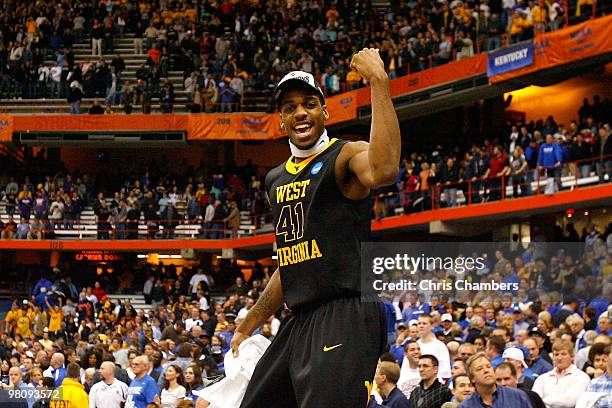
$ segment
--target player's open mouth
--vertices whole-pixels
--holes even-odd
[[[294,126],[294,130],[296,134],[302,136],[307,134],[312,128],[312,123],[308,122],[309,123],[301,123]]]

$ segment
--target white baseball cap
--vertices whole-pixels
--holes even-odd
[[[277,85],[274,91],[274,100],[277,106],[281,103],[283,92],[292,86],[297,87],[305,87],[314,90],[320,96],[323,103],[325,98],[322,90],[315,80],[314,76],[310,73],[302,71],[292,71],[282,78]]]
[[[523,352],[518,348],[516,347],[510,347],[505,350],[502,355],[502,359],[508,358],[514,360],[520,361],[524,368],[528,367],[526,363],[525,364],[524,356]]]
[[[447,313],[446,313],[441,316],[441,320],[442,322],[447,321],[453,322],[452,315],[448,313]]]

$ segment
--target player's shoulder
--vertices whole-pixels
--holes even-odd
[[[341,163],[348,162],[352,157],[359,153],[363,151],[367,151],[369,143],[364,141],[355,141],[341,140],[341,148],[337,158],[337,163]]]
[[[283,174],[286,164],[287,160],[282,161],[282,163],[268,171],[265,178],[265,184],[266,188],[269,187],[270,183],[271,183]]]
[[[343,144],[342,148],[341,153],[358,153],[362,151],[367,150],[369,146],[369,143],[365,141],[356,141],[342,140]]]

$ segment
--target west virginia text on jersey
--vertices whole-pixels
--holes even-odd
[[[295,264],[310,260],[315,258],[319,258],[323,256],[315,239],[303,242],[287,247],[278,248],[277,250],[278,262],[281,267]]]
[[[329,145],[320,152],[297,163],[291,159],[270,171],[266,178],[266,190],[274,220],[278,265],[285,301],[293,311],[308,307],[330,299],[359,296],[361,292],[360,251],[361,242],[367,239],[370,228],[371,197],[360,200],[351,200],[344,196],[338,186],[335,173],[336,160],[346,141],[331,138]]]
[[[276,187],[276,203],[281,203],[296,200],[300,198],[304,198],[306,194],[306,188],[310,183],[310,179],[302,181],[298,181]]]

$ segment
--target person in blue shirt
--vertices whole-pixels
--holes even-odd
[[[491,362],[487,357],[485,353],[477,353],[468,359],[466,366],[467,373],[470,379],[475,386],[476,391],[467,399],[460,404],[458,408],[533,408],[533,407],[526,393],[517,389],[496,385],[496,376]]]
[[[374,378],[376,384],[380,392],[382,399],[382,405],[376,403],[375,397],[370,398],[367,408],[410,408],[408,400],[404,394],[398,389],[396,385],[400,375],[400,366],[396,363],[383,361],[378,364]]]
[[[55,387],[57,388],[62,385],[63,380],[66,376],[65,359],[64,355],[60,353],[56,353],[52,355],[50,362],[50,367],[43,373],[45,376],[49,376],[53,378],[55,382]]]
[[[557,192],[561,187],[561,165],[563,160],[562,151],[559,145],[553,141],[553,136],[549,134],[546,137],[546,142],[541,145],[538,156],[538,169],[546,169],[546,172],[549,177],[554,177],[557,187]]]
[[[513,365],[516,369],[517,377],[519,388],[526,389],[530,389],[533,387],[534,379],[535,378],[533,372],[530,370],[525,361],[525,356],[523,352],[520,348],[515,346],[516,347],[510,347],[505,350],[502,356],[504,361]]]
[[[505,264],[504,276],[502,280],[502,283],[508,284],[510,288],[510,292],[514,295],[517,295],[520,283],[520,278],[514,269],[512,264],[509,262]],[[514,307],[512,311],[514,313]]]
[[[148,368],[148,359],[144,356],[139,356],[132,359],[131,368],[135,375],[135,377],[130,384],[128,390],[127,397],[124,408],[151,408],[155,407],[154,401],[155,397],[159,395],[159,390],[157,384],[153,378],[147,374]]]
[[[492,364],[494,369],[498,365],[503,362],[502,354],[505,348],[505,344],[506,344],[505,340],[502,336],[494,335],[488,340],[486,350],[487,356]]]
[[[25,393],[25,398],[20,398],[18,397],[11,400],[10,406],[13,408],[26,408],[24,407],[32,408],[36,400],[32,394],[28,394],[28,391],[32,392],[35,388],[31,385],[23,381],[23,374],[19,367],[11,367],[9,371],[9,385],[2,385],[2,389],[6,390],[11,389],[20,390]]]
[[[535,377],[544,373],[548,372],[553,369],[553,365],[549,362],[542,358],[540,354],[540,350],[537,343],[534,339],[530,337],[524,341],[523,346],[529,350],[529,354],[528,362],[529,368]]]

